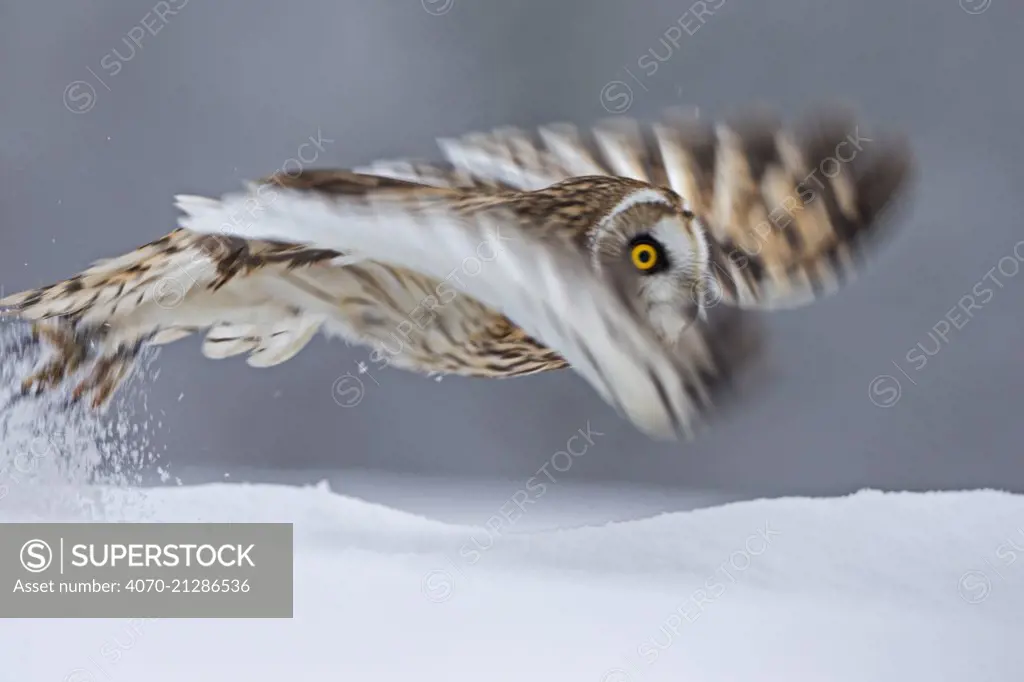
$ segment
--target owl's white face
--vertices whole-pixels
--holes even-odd
[[[658,191],[646,190],[627,198],[600,223],[594,233],[592,242],[596,266],[619,265],[634,278],[637,296],[642,310],[646,310],[652,328],[668,343],[674,343],[688,326],[704,314],[710,282],[710,251],[703,226],[694,215]]]

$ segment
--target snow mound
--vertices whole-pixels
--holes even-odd
[[[330,492],[326,486],[303,488],[269,485],[215,484],[153,489],[80,488],[38,490],[39,495],[89,494],[106,501],[88,516],[114,521],[287,521],[295,523],[295,616],[293,620],[24,621],[0,623],[0,641],[21,655],[6,672],[18,680],[87,680],[306,679],[583,680],[597,682],[767,680],[907,681],[911,679],[980,681],[1017,679],[1024,666],[1024,497],[992,491],[916,494],[866,491],[843,498],[757,500],[603,526],[525,533],[515,529],[522,516],[538,512],[528,504],[505,504],[474,527],[446,524]],[[52,520],[54,505],[42,502],[13,509],[0,505],[0,520]]]

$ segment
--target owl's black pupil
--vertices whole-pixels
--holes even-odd
[[[646,250],[642,250],[639,257],[640,261],[645,263],[649,261],[651,256],[650,252]]]

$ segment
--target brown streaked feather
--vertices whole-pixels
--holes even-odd
[[[259,186],[213,198],[185,195],[176,196],[180,226],[208,234],[229,233],[258,239],[295,240],[325,248],[345,250],[443,279],[481,245],[499,246],[503,257],[491,259],[487,276],[472,275],[457,288],[504,313],[526,332],[562,354],[600,395],[647,434],[658,438],[690,433],[709,397],[699,389],[702,377],[690,357],[665,347],[665,341],[679,338],[694,304],[688,294],[687,261],[693,254],[693,217],[682,210],[675,193],[626,178],[580,177],[534,192],[501,197],[458,197],[440,203],[389,197],[382,201],[295,190],[282,193],[278,205],[248,226],[227,223],[259,197]],[[664,319],[653,315],[641,288],[643,274],[625,257],[602,259],[591,248],[580,248],[579,236],[590,233],[592,239],[616,238],[621,232],[658,230],[679,256],[678,276],[663,280],[676,293],[667,300],[682,311]],[[706,261],[696,258],[697,274]]]
[[[285,188],[321,192],[325,194],[344,196],[364,196],[371,195],[380,196],[391,194],[404,198],[425,197],[451,198],[464,196],[464,192],[448,187],[431,186],[421,182],[404,180],[380,175],[373,175],[340,169],[307,169],[294,175],[286,173],[278,173],[259,180],[256,184],[275,186]]]
[[[58,353],[50,364],[27,382],[26,389],[45,390],[59,385],[84,364],[92,371],[72,392],[76,399],[91,394],[95,406],[106,402],[127,374],[142,343],[167,343],[207,329],[203,354],[218,359],[248,352],[250,365],[260,367],[280,363],[293,356],[327,320],[343,327],[342,335],[379,349],[391,363],[407,369],[482,377],[519,376],[566,367],[565,359],[530,337],[509,320],[469,297],[459,296],[402,341],[394,333],[416,307],[439,291],[437,280],[372,261],[356,261],[339,268],[340,252],[285,243],[216,235],[202,236],[179,229],[126,255],[101,262],[65,282],[7,297],[0,304],[18,317],[42,321]],[[579,242],[596,221],[626,195],[644,183],[607,177],[586,177],[560,184],[525,200],[522,192],[505,190],[484,195],[341,171],[322,170],[272,179],[271,185],[347,196],[391,194],[396,197],[434,197],[470,210],[491,206],[507,206],[555,238]],[[707,396],[723,367],[709,365],[715,372],[697,373],[688,379],[694,395]],[[160,302],[160,285],[169,281],[179,287],[180,302]],[[709,330],[699,329],[690,334],[696,343],[714,346]],[[273,202],[272,193],[260,197]]]
[[[337,255],[290,245],[250,242],[230,237],[196,235],[177,230],[118,258],[104,260],[64,282],[8,296],[0,302],[5,314],[33,321],[36,336],[50,343],[57,355],[37,373],[23,382],[23,392],[48,390],[61,384],[85,364],[92,372],[80,382],[72,394],[76,400],[91,392],[96,406],[106,402],[130,370],[143,342],[161,344],[176,341],[222,320],[253,316],[245,308],[268,305],[258,298],[247,303],[237,290],[222,291],[223,286],[273,271],[282,272],[331,259]],[[269,309],[280,322],[277,328],[256,325],[256,333],[273,332],[280,362],[307,342],[309,322],[282,305],[269,305]],[[248,350],[263,353],[250,365],[268,358],[269,333]]]
[[[7,314],[37,322],[43,338],[55,348],[58,356],[25,383],[25,390],[47,390],[60,384],[81,366],[91,364],[94,373],[77,385],[75,398],[94,390],[97,402],[105,402],[130,366],[141,343],[168,343],[206,329],[203,354],[214,359],[249,353],[248,364],[259,367],[282,363],[301,349],[328,318],[339,318],[345,336],[380,347],[395,346],[395,330],[420,303],[436,293],[440,282],[378,263],[364,262],[338,267],[339,252],[285,243],[244,239],[226,235],[200,235],[179,229],[124,255],[100,261],[68,280],[34,290],[14,294],[0,301]],[[402,340],[403,352],[391,362],[410,369],[478,376],[505,376],[562,367],[565,361],[525,336],[504,317],[464,296],[443,309],[436,322]],[[269,180],[270,187],[285,187],[338,195],[392,195],[399,199],[424,197],[455,201],[468,209],[508,201],[513,195],[490,197],[343,171],[315,170],[295,176],[279,175]],[[541,203],[537,222],[557,223],[573,237],[585,230],[587,218],[582,200],[557,211],[552,203]],[[617,196],[608,178],[598,178],[595,186],[608,186],[596,191],[611,202]],[[260,194],[260,201],[273,202],[273,194]],[[590,191],[593,182],[576,189]],[[503,365],[503,358],[521,363]]]
[[[452,174],[501,188],[531,190],[578,174],[624,176],[672,188],[706,224],[715,257],[715,272],[726,302],[746,308],[782,308],[802,305],[831,292],[857,273],[861,252],[885,230],[884,210],[904,193],[911,175],[912,158],[904,140],[878,137],[865,142],[853,116],[838,110],[822,110],[801,124],[786,129],[775,116],[759,112],[732,123],[715,125],[698,117],[691,109],[668,111],[662,122],[648,127],[623,117],[604,121],[586,132],[567,124],[544,126],[534,135],[521,130],[504,128],[441,142]],[[837,165],[828,161],[844,139],[858,140],[859,150],[847,144],[838,156],[848,161]],[[430,171],[436,175],[443,171],[440,165]]]

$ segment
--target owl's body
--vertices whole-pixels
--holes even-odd
[[[874,233],[879,213],[903,184],[907,168],[903,149],[883,147],[873,160],[852,158],[834,177],[821,177],[812,200],[803,201],[800,182],[855,129],[831,123],[798,142],[774,126],[707,129],[697,122],[676,120],[644,138],[635,124],[616,123],[596,130],[593,143],[563,125],[542,130],[543,144],[513,129],[442,142],[448,165],[379,162],[361,172],[316,170],[270,178],[220,200],[180,197],[183,227],[122,257],[100,262],[74,278],[0,301],[58,347],[57,358],[25,384],[26,391],[57,387],[82,366],[92,364],[72,395],[92,394],[95,406],[108,401],[143,344],[165,343],[204,332],[203,354],[214,359],[246,354],[251,367],[273,366],[292,357],[319,331],[371,346],[389,364],[411,370],[488,377],[517,376],[572,366],[638,424],[653,419],[637,401],[658,402],[684,432],[710,403],[710,388],[732,361],[733,343],[701,319],[710,304],[770,308],[800,305],[836,287],[851,268],[855,246]],[[772,216],[781,207],[789,218],[784,226]]]

